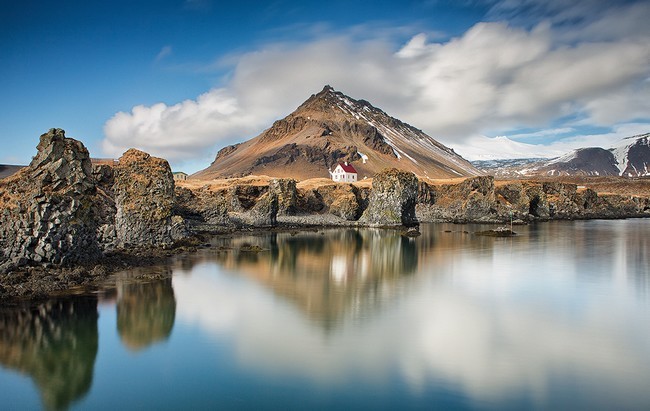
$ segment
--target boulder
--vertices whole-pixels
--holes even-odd
[[[115,228],[118,247],[125,248],[131,246],[158,246],[172,243],[172,213],[174,202],[174,179],[169,165],[166,160],[154,157],[135,149],[131,149],[124,153],[115,169],[115,181],[113,187],[116,207]]]
[[[413,226],[418,224],[415,212],[415,206],[418,194],[418,179],[413,173],[395,169],[387,169],[375,175],[369,200],[368,206],[359,220],[360,223],[372,226]]]

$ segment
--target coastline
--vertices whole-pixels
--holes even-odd
[[[419,178],[413,173],[390,168],[358,183],[341,183],[326,179],[315,179],[298,182],[292,179],[255,176],[222,180],[175,182],[167,161],[134,149],[127,150],[117,163],[92,165],[88,152],[81,142],[65,137],[64,130],[52,129],[41,137],[32,163],[14,175],[0,181],[0,305],[11,299],[40,298],[78,288],[96,288],[110,280],[113,274],[123,269],[156,265],[176,254],[195,251],[215,235],[233,235],[272,231],[285,232],[344,227],[371,227],[403,230],[407,236],[417,236],[418,224],[433,222],[497,224],[524,224],[537,221],[650,217],[650,179],[640,181],[642,195],[600,193],[587,186],[555,180],[496,180],[491,176],[438,180]]]
[[[326,218],[327,223],[318,223],[320,216],[301,216],[296,219],[312,220],[303,224],[295,223],[296,218],[280,220],[276,226],[268,227],[247,227],[233,228],[211,233],[198,233],[193,236],[164,247],[137,247],[130,250],[116,250],[105,255],[95,262],[68,266],[30,266],[6,273],[0,277],[0,307],[4,307],[36,303],[53,297],[80,294],[87,294],[115,287],[116,276],[121,272],[138,268],[154,267],[166,264],[175,256],[194,253],[201,249],[211,249],[210,239],[273,233],[289,233],[293,234],[345,228],[370,228],[369,226],[342,220],[335,224],[332,218]],[[447,223],[456,225],[475,224],[497,226],[501,224],[482,221],[464,222],[438,221],[429,221],[422,224],[440,224]],[[146,272],[137,274],[133,279],[140,280],[160,279],[160,274]],[[399,230],[403,236],[410,236],[406,226],[385,226],[374,228],[384,230]],[[538,220],[531,224],[543,224],[554,221],[575,221],[567,219]],[[482,236],[481,232],[466,232],[471,235]],[[514,225],[526,225],[530,223],[518,221]],[[247,251],[257,252],[265,250],[252,249]],[[620,218],[610,218],[607,220],[624,220]],[[591,218],[574,220],[600,220]]]

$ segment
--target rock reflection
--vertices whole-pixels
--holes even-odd
[[[215,257],[225,268],[235,270],[264,284],[283,297],[293,302],[326,329],[330,329],[348,315],[357,316],[366,312],[374,311],[381,300],[385,300],[398,290],[399,279],[414,273],[418,265],[418,255],[414,240],[400,235],[399,231],[339,229],[322,232],[309,232],[228,239],[221,247],[229,250],[225,252],[217,253]]]
[[[0,363],[4,366],[29,375],[40,390],[43,404],[48,409],[66,409],[71,403],[85,395],[91,387],[95,360],[98,351],[97,306],[97,299],[93,297],[77,297],[72,298],[52,300],[35,306],[0,308]]]
[[[639,288],[629,283],[645,279],[648,266],[647,230],[618,222],[611,228],[607,222],[581,222],[518,227],[519,237],[503,239],[472,236],[483,227],[442,225],[423,227],[423,235],[413,241],[388,231],[350,230],[224,239],[213,255],[208,250],[190,275],[174,278],[181,320],[187,324],[198,324],[212,335],[234,341],[232,354],[241,366],[275,378],[310,379],[327,387],[353,386],[370,381],[382,390],[390,391],[397,380],[416,393],[434,392],[441,384],[479,407],[500,409],[515,397],[522,398],[522,408],[570,409],[617,408],[641,409],[650,402],[646,385],[650,374],[647,328],[628,325],[647,323],[647,301],[630,295]],[[305,313],[327,327],[337,326],[325,339],[316,327],[303,321]],[[351,323],[340,319],[371,312],[373,320]],[[253,278],[260,288],[227,272]],[[276,304],[277,295],[295,304]],[[626,281],[620,290],[616,287],[619,274]],[[607,254],[594,253],[593,248],[612,250]],[[215,271],[214,259],[222,266]]]
[[[171,334],[175,319],[176,307],[176,301],[173,290],[170,269],[166,268],[161,279],[149,280],[145,282],[125,277],[117,278],[117,329],[124,345],[131,350],[138,351],[155,343],[166,340]]]

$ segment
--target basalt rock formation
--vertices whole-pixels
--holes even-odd
[[[4,270],[34,262],[60,264],[84,262],[98,257],[102,251],[97,237],[98,221],[98,197],[88,152],[80,142],[66,137],[62,129],[52,129],[40,137],[38,152],[28,167],[0,182],[0,269]]]
[[[92,167],[87,149],[79,141],[66,137],[62,129],[52,129],[41,136],[37,154],[29,165],[14,175],[0,181],[0,272],[6,272],[27,265],[69,265],[92,263],[100,259],[104,252],[132,246],[154,247],[167,244],[187,234],[183,220],[172,216],[174,201],[174,181],[167,161],[155,158],[134,149],[127,151],[116,166],[100,165]]]
[[[590,189],[579,188],[576,184],[557,182],[523,181],[495,183],[493,177],[486,176],[467,179],[457,184],[443,184],[437,185],[420,181],[418,200],[416,210],[418,218],[422,221],[434,222],[438,221],[453,222],[504,222],[510,219],[524,221],[568,219],[611,218],[645,217],[650,216],[650,198],[605,194],[598,194]]]
[[[416,202],[418,194],[418,178],[412,173],[394,169],[388,169],[376,175],[373,180],[373,187],[370,195],[368,207],[358,222],[372,226],[413,226],[418,224],[415,209]]]
[[[298,192],[297,209],[299,214],[318,214],[329,213],[348,221],[354,221],[358,220],[362,213],[367,207],[369,194],[369,190],[361,188],[355,185],[347,183],[338,183],[331,181],[312,188],[300,188]]]
[[[173,243],[171,226],[174,201],[174,184],[172,172],[167,161],[159,158],[152,157],[148,154],[135,149],[131,149],[124,153],[115,169],[115,182],[113,187],[115,194],[116,213],[115,218],[115,227],[118,247],[137,246],[157,246]]]

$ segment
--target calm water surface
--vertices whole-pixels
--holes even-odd
[[[174,274],[170,279],[136,282],[129,272],[121,274],[116,288],[93,295],[56,299],[29,307],[0,309],[0,409],[342,409],[650,409],[650,220],[555,222],[515,228],[520,235],[514,238],[489,238],[470,235],[481,226],[443,224],[422,226],[423,236],[409,240],[390,230],[334,230],[316,233],[276,234],[215,240],[212,248],[176,260],[168,266],[149,270]],[[265,249],[261,252],[243,251],[250,244]]]

